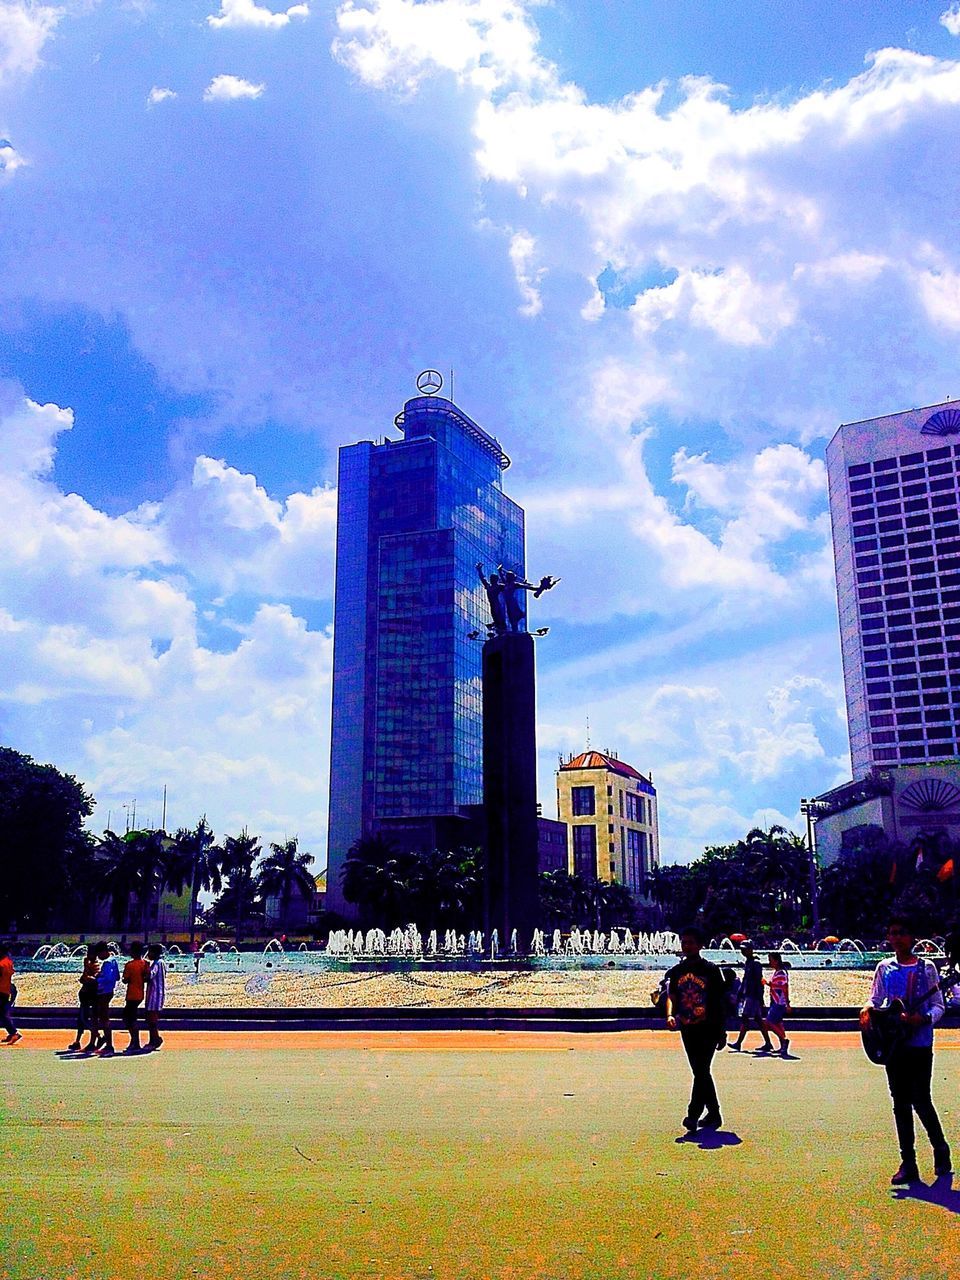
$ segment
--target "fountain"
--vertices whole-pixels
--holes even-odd
[[[219,944],[214,940],[208,940],[199,947],[199,955],[214,954],[220,954],[220,949]]]
[[[276,952],[283,954],[284,950],[283,944],[276,938],[271,938],[263,949],[264,955]],[[219,947],[213,944],[218,951]],[[211,944],[204,944],[206,946]]]

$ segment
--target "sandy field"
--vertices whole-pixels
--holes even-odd
[[[233,972],[227,966],[205,961],[199,979],[191,972],[169,972],[167,979],[167,1007],[176,1008],[258,1007],[263,1008],[407,1007],[528,1008],[650,1007],[650,996],[663,974],[654,970],[528,971],[479,972],[429,970],[383,973],[365,971],[304,973],[265,970],[252,975]],[[863,971],[792,971],[790,996],[794,1007],[860,1006],[868,993],[872,974]],[[77,1001],[77,979],[74,975],[25,973],[16,975],[20,1006],[67,1006]]]

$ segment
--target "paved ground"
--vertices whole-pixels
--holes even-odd
[[[960,1274],[960,1192],[940,1183],[903,1198],[886,1185],[897,1161],[882,1069],[869,1065],[851,1034],[796,1034],[794,1061],[721,1054],[716,1068],[727,1127],[710,1142],[677,1141],[689,1078],[677,1038],[661,1032],[603,1036],[477,1033],[284,1033],[273,1035],[170,1033],[160,1054],[103,1061],[60,1058],[63,1035],[36,1031],[16,1047],[0,1048],[3,1178],[1,1276],[27,1280],[128,1280],[132,1277],[292,1277],[486,1278],[525,1280],[652,1278],[664,1280],[832,1276],[853,1280],[947,1280]],[[956,1100],[960,1032],[945,1032],[939,1041],[935,1086],[942,1116],[960,1154],[960,1117]]]
[[[633,1007],[650,1010],[650,992],[656,988],[665,971],[622,968],[517,970],[421,969],[387,972],[376,969],[295,971],[274,967],[251,974],[237,971],[228,958],[205,958],[199,979],[188,961],[174,961],[185,968],[174,968],[167,976],[167,1005],[172,1008],[262,1007],[458,1007]],[[794,1006],[861,1006],[869,992],[873,971],[794,969],[791,974],[791,993]],[[73,973],[27,973],[17,974],[20,1006],[70,1006],[76,1004],[79,964]]]

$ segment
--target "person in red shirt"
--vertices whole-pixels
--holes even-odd
[[[143,945],[135,940],[130,946],[130,959],[123,968],[122,979],[126,985],[125,1005],[122,1017],[123,1023],[130,1036],[130,1042],[125,1052],[133,1053],[141,1050],[138,1017],[138,1010],[144,999],[145,987],[150,967],[149,962],[143,959]]]
[[[0,945],[0,1027],[6,1030],[7,1035],[0,1043],[7,1044],[14,1044],[21,1040],[22,1036],[13,1023],[9,1012],[12,1005],[15,993],[13,982],[14,964],[7,945]]]

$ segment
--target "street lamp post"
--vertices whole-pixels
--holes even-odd
[[[800,805],[800,809],[806,820],[808,856],[808,866],[810,882],[812,927],[816,934],[820,929],[820,921],[818,897],[816,845],[814,829],[816,815],[824,811],[827,807],[824,802],[814,799],[802,798]]]

